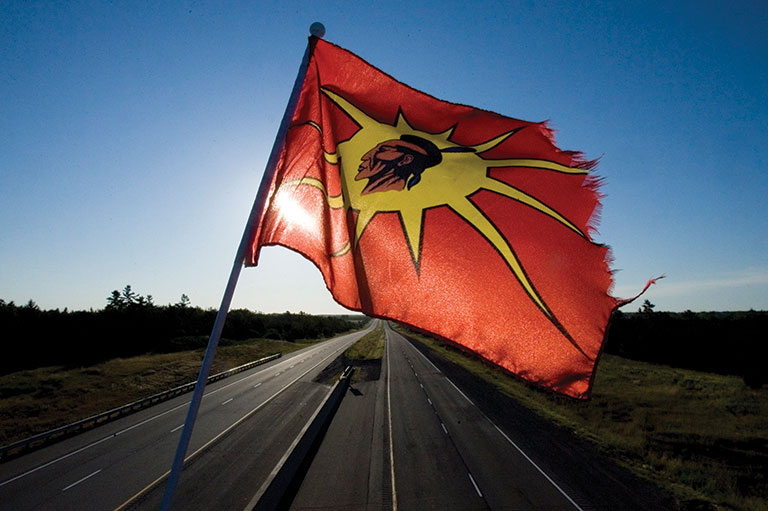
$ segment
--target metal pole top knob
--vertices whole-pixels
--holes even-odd
[[[322,39],[325,33],[325,28],[323,24],[319,22],[313,22],[309,28],[309,31],[311,35]]]

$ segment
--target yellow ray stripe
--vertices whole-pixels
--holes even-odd
[[[488,240],[504,259],[517,279],[531,299],[546,315],[552,319],[551,313],[541,297],[537,293],[524,271],[522,266],[517,257],[505,239],[493,224],[468,200],[454,202],[450,206],[452,209],[477,230]]]
[[[355,228],[355,245],[356,247],[364,231],[368,224],[376,214],[376,211],[366,210],[361,210],[358,215]]]
[[[341,96],[325,88],[320,87],[321,92],[334,102],[356,122],[364,129],[368,127],[374,127],[379,125],[379,123],[370,117],[361,110]]]
[[[584,233],[577,227],[557,212],[537,199],[525,193],[518,189],[504,183],[491,179],[487,179],[482,188],[488,190],[493,191],[532,207],[537,210],[551,217],[572,230],[584,238],[587,239]]]
[[[303,185],[315,187],[323,193],[327,203],[331,209],[340,209],[344,207],[343,198],[341,194],[334,196],[329,195],[322,181],[316,178],[309,177],[305,177],[299,180],[293,180],[284,182],[282,186],[298,186]]]
[[[329,163],[335,165],[339,163],[337,153],[330,153],[326,151],[323,151],[323,155],[325,160]],[[312,127],[316,130],[322,135],[322,127],[316,122],[311,120],[306,122],[298,124],[293,125],[292,127],[300,126],[304,125]]]
[[[400,218],[403,229],[411,252],[412,258],[417,268],[420,262],[421,248],[421,237],[423,229],[422,223],[423,221],[424,210],[418,210],[421,208],[409,211],[406,209],[401,210]]]
[[[581,168],[575,168],[545,160],[529,159],[505,159],[503,160],[486,160],[494,167],[526,167],[546,169],[564,173],[575,174],[587,174],[588,170]],[[492,149],[523,128],[517,128],[496,137],[486,142],[471,147],[478,154]]]
[[[519,128],[502,134],[488,141],[471,147],[477,153],[481,153],[489,150],[495,147],[501,143],[522,128]]]
[[[342,256],[346,254],[351,251],[351,246],[349,242],[347,242],[343,248],[338,251],[331,254],[330,253],[330,257],[338,257]]]
[[[550,170],[562,173],[573,174],[588,174],[590,170],[576,167],[570,167],[546,160],[530,159],[504,159],[502,160],[486,160],[489,167],[495,168],[518,167],[536,168]]]
[[[592,360],[582,349],[560,323],[533,286],[516,255],[509,244],[494,225],[468,200],[463,200],[449,206],[459,215],[482,234],[493,246],[503,258],[528,296],[547,318],[583,356]]]
[[[299,180],[287,181],[282,185],[295,186],[303,185],[315,187],[323,193],[327,203],[331,209],[341,209],[344,207],[342,195],[332,196],[328,194],[322,181],[316,178],[306,177]],[[351,251],[351,247],[348,241],[343,248],[328,255],[331,257],[340,257]]]

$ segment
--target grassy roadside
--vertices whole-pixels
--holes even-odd
[[[147,355],[109,361],[84,368],[47,367],[16,372],[0,377],[0,445],[4,445],[105,411],[171,388],[197,380],[204,350],[195,350],[168,354]],[[278,352],[287,353],[310,345],[317,341],[290,342],[267,339],[253,339],[232,345],[218,347],[211,375]]]
[[[385,336],[382,321],[375,329],[364,336],[352,346],[345,351],[344,355],[352,361],[364,361],[381,360],[384,352],[384,342]]]
[[[661,366],[604,355],[600,363],[594,384],[592,400],[584,402],[538,390],[451,345],[396,327],[397,329],[431,348],[447,359],[462,366],[488,381],[501,391],[542,416],[593,442],[604,452],[640,476],[654,482],[674,495],[682,509],[720,509],[744,511],[768,511],[768,389],[749,389],[740,378]]]
[[[376,328],[364,336],[346,350],[323,371],[315,380],[330,385],[338,379],[345,367],[350,365],[356,368],[349,383],[354,384],[358,382],[375,380],[379,378],[381,370],[381,363],[384,351],[385,334],[383,327],[383,322],[379,322]]]

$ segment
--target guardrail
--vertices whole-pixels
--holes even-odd
[[[352,366],[347,366],[342,375],[312,416],[277,465],[245,508],[251,511],[269,511],[286,508],[286,498],[290,498],[289,490],[297,486],[297,480],[303,466],[311,460],[310,453],[324,435],[324,431],[333,417],[349,385],[350,378],[354,370]]]
[[[61,440],[95,427],[112,421],[148,407],[175,397],[193,390],[196,382],[191,382],[150,396],[139,400],[49,431],[35,435],[0,448],[0,462]],[[210,376],[206,383],[211,383],[266,363],[281,357],[282,353],[277,353]]]

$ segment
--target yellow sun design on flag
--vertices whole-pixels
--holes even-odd
[[[491,168],[521,167],[542,169],[567,174],[587,174],[588,170],[577,167],[570,167],[546,160],[530,159],[509,159],[487,160],[478,155],[497,146],[520,129],[515,129],[473,146],[459,146],[450,140],[455,126],[442,133],[430,133],[417,130],[409,125],[403,113],[399,111],[395,126],[382,123],[371,117],[341,96],[323,87],[323,93],[357,123],[360,127],[351,138],[338,144],[335,153],[325,153],[326,161],[340,165],[343,198],[325,195],[331,207],[338,208],[351,209],[357,212],[353,242],[355,246],[364,235],[366,228],[377,215],[384,213],[396,213],[399,217],[416,271],[419,271],[425,210],[445,205],[475,229],[491,244],[504,260],[530,299],[582,354],[586,355],[563,327],[534,287],[510,244],[488,217],[470,201],[469,197],[482,189],[494,192],[531,207],[558,222],[578,236],[588,239],[584,232],[554,209],[519,189],[491,177],[487,171]],[[441,162],[426,169],[419,175],[413,188],[402,183],[400,188],[368,191],[371,180],[360,178],[361,164],[369,159],[369,153],[383,143],[397,140],[411,136],[428,141],[441,151]],[[302,183],[326,190],[318,180],[305,178]],[[352,248],[348,245],[332,256],[345,255]],[[320,126],[310,122],[319,131]]]

